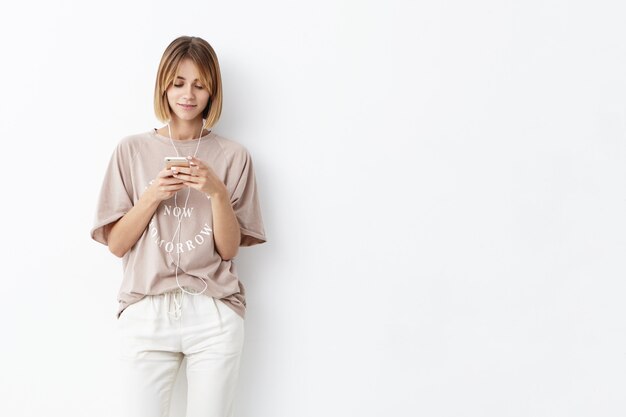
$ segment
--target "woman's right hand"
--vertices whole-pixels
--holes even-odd
[[[177,179],[172,176],[172,171],[168,169],[163,169],[151,183],[137,202],[126,214],[116,221],[105,227],[105,234],[110,251],[119,257],[123,257],[135,244],[145,230],[158,207],[161,201],[165,200],[171,197],[179,190],[186,187],[182,180]]]
[[[157,201],[162,201],[170,198],[178,191],[186,187],[182,180],[177,179],[172,176],[172,170],[170,169],[164,168],[157,176],[146,191],[148,193]]]

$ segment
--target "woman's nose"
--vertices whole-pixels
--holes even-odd
[[[192,87],[191,85],[187,87],[184,92],[186,97],[192,97],[194,96],[193,91],[193,85]]]

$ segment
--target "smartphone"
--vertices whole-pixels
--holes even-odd
[[[165,161],[165,165],[167,169],[171,169],[173,167],[190,167],[189,160],[185,157],[166,157],[164,159]]]

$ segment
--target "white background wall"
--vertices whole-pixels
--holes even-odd
[[[112,149],[123,136],[162,126],[153,114],[152,97],[158,63],[165,47],[178,35],[202,36],[212,44],[220,59],[225,95],[223,116],[215,131],[245,145],[253,154],[268,243],[239,252],[240,275],[248,290],[245,346],[236,408],[238,417],[351,416],[505,417],[528,416],[623,416],[626,412],[625,295],[626,203],[626,45],[625,7],[618,1],[387,1],[87,2],[67,1],[4,4],[0,6],[2,182],[0,416],[114,416],[119,396],[115,336],[116,297],[121,278],[121,261],[88,237],[100,185]],[[177,380],[174,417],[184,416],[184,380]]]

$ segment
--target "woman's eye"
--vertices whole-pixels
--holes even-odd
[[[184,84],[180,84],[178,85],[174,84],[174,87],[182,87],[183,85]],[[203,86],[200,85],[196,85],[197,88],[202,89],[203,89]]]

